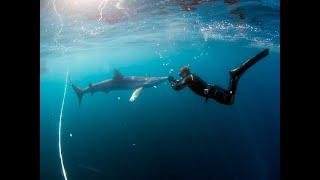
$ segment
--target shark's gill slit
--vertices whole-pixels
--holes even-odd
[[[63,158],[62,154],[61,141],[61,128],[63,113],[65,99],[66,95],[67,83],[69,71],[67,71],[65,80],[64,91],[62,102],[60,113],[59,120],[59,131],[58,129],[59,137],[58,143],[59,145],[59,154],[61,165],[62,170],[64,178],[65,180],[69,179],[67,177],[66,170],[65,170]]]

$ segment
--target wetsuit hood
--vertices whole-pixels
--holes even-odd
[[[191,74],[190,70],[188,66],[183,66],[185,67],[180,68],[179,75],[180,76],[184,78],[185,77]]]

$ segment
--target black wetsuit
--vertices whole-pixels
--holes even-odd
[[[189,74],[180,80],[179,81],[172,79],[169,80],[173,89],[176,90],[180,90],[187,86],[194,92],[199,95],[205,97],[207,103],[208,98],[211,98],[223,104],[230,105],[234,104],[234,95],[236,90],[237,84],[237,80],[231,79],[229,88],[226,90],[216,85],[211,85],[202,80],[201,78],[193,74]]]
[[[187,75],[180,80],[179,81],[175,80],[171,75],[168,79],[171,85],[174,90],[180,90],[187,86],[194,92],[199,95],[205,97],[206,103],[209,98],[210,98],[215,100],[220,103],[228,105],[232,105],[234,102],[234,97],[236,92],[239,79],[244,72],[253,65],[257,62],[264,57],[268,55],[269,51],[270,50],[266,49],[265,50],[261,52],[255,56],[246,61],[240,66],[234,70],[230,71],[231,79],[230,77],[229,85],[228,89],[224,89],[219,86],[215,85],[211,85],[207,83],[199,77],[191,73]]]

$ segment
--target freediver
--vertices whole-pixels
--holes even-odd
[[[269,49],[266,49],[261,52],[255,56],[249,59],[243,63],[238,67],[230,71],[230,78],[229,85],[228,89],[224,89],[219,86],[215,85],[211,85],[207,83],[199,77],[190,72],[189,66],[185,66],[180,69],[179,75],[181,76],[181,80],[177,81],[171,76],[167,77],[173,89],[178,91],[188,86],[193,92],[201,96],[205,97],[205,101],[207,102],[209,98],[213,99],[220,103],[227,105],[231,105],[234,104],[234,100],[239,80],[242,74],[252,66],[260,60],[265,57],[269,54]]]

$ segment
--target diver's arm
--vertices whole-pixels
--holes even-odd
[[[180,90],[184,88],[185,86],[186,88],[188,77],[184,78],[179,81],[176,80],[171,76],[170,75],[168,79],[170,83],[172,88],[175,90]]]

